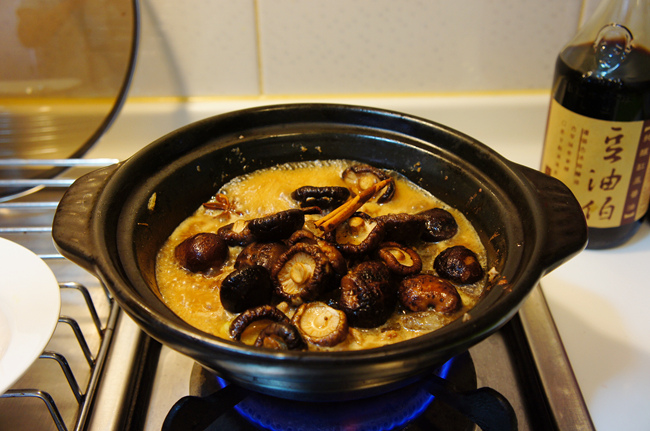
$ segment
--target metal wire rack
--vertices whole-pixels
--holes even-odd
[[[0,397],[0,429],[54,429],[61,431],[86,429],[90,412],[102,377],[120,309],[97,279],[61,256],[56,250],[51,239],[52,220],[59,200],[68,186],[85,170],[115,163],[112,159],[28,160],[20,159],[0,160],[0,171],[4,174],[0,182],[0,190],[12,191],[0,201],[0,236],[20,244],[34,252],[48,264],[59,282],[62,299],[62,307],[58,325],[46,349],[18,382]],[[44,166],[72,168],[61,177],[52,179],[8,178],[5,172],[20,169],[27,169]]]

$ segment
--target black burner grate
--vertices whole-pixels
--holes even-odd
[[[432,395],[429,386],[431,379],[425,379],[389,393],[355,401],[315,403],[281,399],[259,393],[249,393],[234,408],[228,409],[206,429],[215,430],[251,431],[256,430],[285,431],[399,431],[404,430],[413,431],[426,430],[467,431],[477,429],[475,424],[464,415],[452,409]],[[437,383],[441,377],[454,389],[454,393],[472,392],[477,388],[476,373],[469,353],[464,353],[446,363],[431,376]],[[196,364],[193,370],[191,381],[191,394],[197,396],[206,396],[221,390],[227,386],[227,382]]]

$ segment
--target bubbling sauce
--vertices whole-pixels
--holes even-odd
[[[230,246],[224,263],[218,270],[208,274],[190,272],[182,267],[175,257],[175,249],[183,240],[202,232],[216,233],[219,228],[239,220],[249,220],[300,206],[290,195],[293,191],[305,185],[348,187],[341,175],[346,168],[358,163],[346,160],[328,160],[285,164],[253,172],[236,178],[222,186],[218,193],[228,198],[229,208],[225,210],[200,207],[174,230],[157,255],[156,278],[161,298],[171,310],[192,326],[225,339],[232,339],[228,329],[237,314],[227,311],[221,303],[219,292],[222,281],[233,271],[235,261],[243,246]],[[385,323],[373,328],[357,328],[350,326],[345,340],[329,348],[307,343],[308,350],[352,350],[373,348],[406,340],[431,332],[466,314],[477,302],[485,290],[487,274],[472,284],[455,284],[463,304],[453,313],[444,314],[431,309],[413,312],[399,305]],[[395,182],[395,194],[391,200],[380,204],[375,197],[358,210],[374,217],[389,214],[405,213],[414,214],[433,208],[442,208],[452,214],[458,225],[458,231],[452,238],[437,242],[420,241],[411,245],[422,259],[422,272],[435,274],[432,262],[440,252],[452,246],[462,245],[475,252],[483,270],[487,265],[486,252],[474,228],[462,213],[442,202],[430,193],[395,172],[386,171]],[[241,342],[251,345],[268,321],[258,321],[249,326],[241,337]],[[299,306],[277,299],[272,303],[291,319]],[[322,215],[305,215],[305,229],[318,233],[314,224]]]

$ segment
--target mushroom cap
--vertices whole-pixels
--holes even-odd
[[[222,282],[219,291],[221,303],[226,310],[232,313],[239,313],[247,309],[267,304],[271,301],[273,291],[273,287],[270,275],[267,269],[259,265],[251,265],[232,271]]]
[[[266,304],[246,310],[233,319],[229,328],[230,335],[235,340],[240,340],[242,334],[251,323],[261,320],[270,320],[276,322],[281,322],[290,323],[290,319],[281,311],[276,307]]]
[[[295,305],[299,305],[306,301],[316,299],[318,295],[329,288],[333,271],[328,259],[318,246],[305,243],[297,243],[282,254],[274,266],[272,272],[272,276],[275,286],[275,290],[278,295]]]
[[[294,208],[251,220],[248,224],[249,229],[257,240],[262,241],[278,241],[290,237],[292,233],[299,229],[303,226],[305,219],[304,212],[300,209]]]
[[[385,188],[384,192],[377,200],[378,203],[384,203],[391,200],[395,192],[395,182],[387,173],[380,169],[366,164],[358,164],[347,168],[342,174],[342,178],[348,186],[358,193],[383,180],[389,179],[391,180]]]
[[[343,311],[335,309],[322,302],[316,301],[315,302],[305,303],[301,305],[292,318],[292,322],[298,329],[305,340],[310,343],[321,346],[330,347],[340,343],[346,339],[348,334],[348,326],[346,314]]]
[[[323,209],[329,209],[339,206],[349,198],[351,194],[349,189],[345,187],[335,186],[324,186],[320,187],[312,186],[303,186],[291,192],[291,197],[300,203],[300,207],[316,206]]]
[[[244,246],[255,241],[255,238],[249,228],[247,220],[240,219],[223,226],[217,230],[217,234],[230,246]]]
[[[205,272],[220,268],[227,256],[228,252],[228,248],[226,243],[219,235],[207,232],[203,232],[186,239],[177,246],[174,251],[175,257],[181,266],[191,272]]]
[[[257,347],[264,347],[279,350],[293,350],[300,349],[305,345],[298,330],[294,325],[286,322],[272,322],[261,330],[254,344]]]
[[[453,284],[447,280],[441,278],[434,275],[425,273],[412,276],[405,278],[400,284],[398,289],[399,299],[401,304],[408,309],[412,311],[424,311],[430,308],[442,313],[451,313],[457,310],[461,307],[462,303],[461,297]]]
[[[372,252],[382,241],[384,237],[384,231],[382,221],[372,217],[365,213],[361,212],[356,212],[353,216],[340,225],[333,231],[327,235],[327,239],[337,247],[343,255],[357,257]]]
[[[408,243],[418,241],[425,232],[425,224],[426,218],[422,216],[406,213],[392,213],[375,217],[383,223],[384,233],[384,241],[394,241],[402,243]]]
[[[391,272],[401,276],[416,274],[422,270],[422,261],[419,255],[414,249],[395,242],[387,242],[380,244],[380,245],[377,251],[377,257],[384,262]]]
[[[260,265],[267,269],[269,272],[272,271],[273,266],[278,259],[288,248],[284,243],[278,242],[253,242],[242,249],[235,261],[234,268],[239,269],[247,266],[256,265]]]
[[[443,250],[434,260],[434,268],[440,277],[449,279],[460,284],[470,284],[478,281],[484,276],[484,271],[479,261],[477,256],[473,251],[462,245],[458,245]]]
[[[424,231],[421,237],[424,240],[430,242],[438,242],[452,238],[458,231],[458,226],[455,219],[451,213],[441,208],[434,208],[420,212],[418,215],[424,219]]]
[[[340,294],[338,306],[346,315],[351,326],[356,327],[369,328],[376,327],[384,323],[393,311],[395,304],[395,292],[390,271],[381,261],[367,261],[359,264],[341,279]]]

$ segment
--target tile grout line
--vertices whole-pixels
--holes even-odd
[[[264,84],[264,79],[262,62],[261,43],[261,36],[260,21],[259,0],[254,0],[254,17],[255,21],[256,43],[256,48],[258,72],[258,95],[262,97],[265,93]]]

